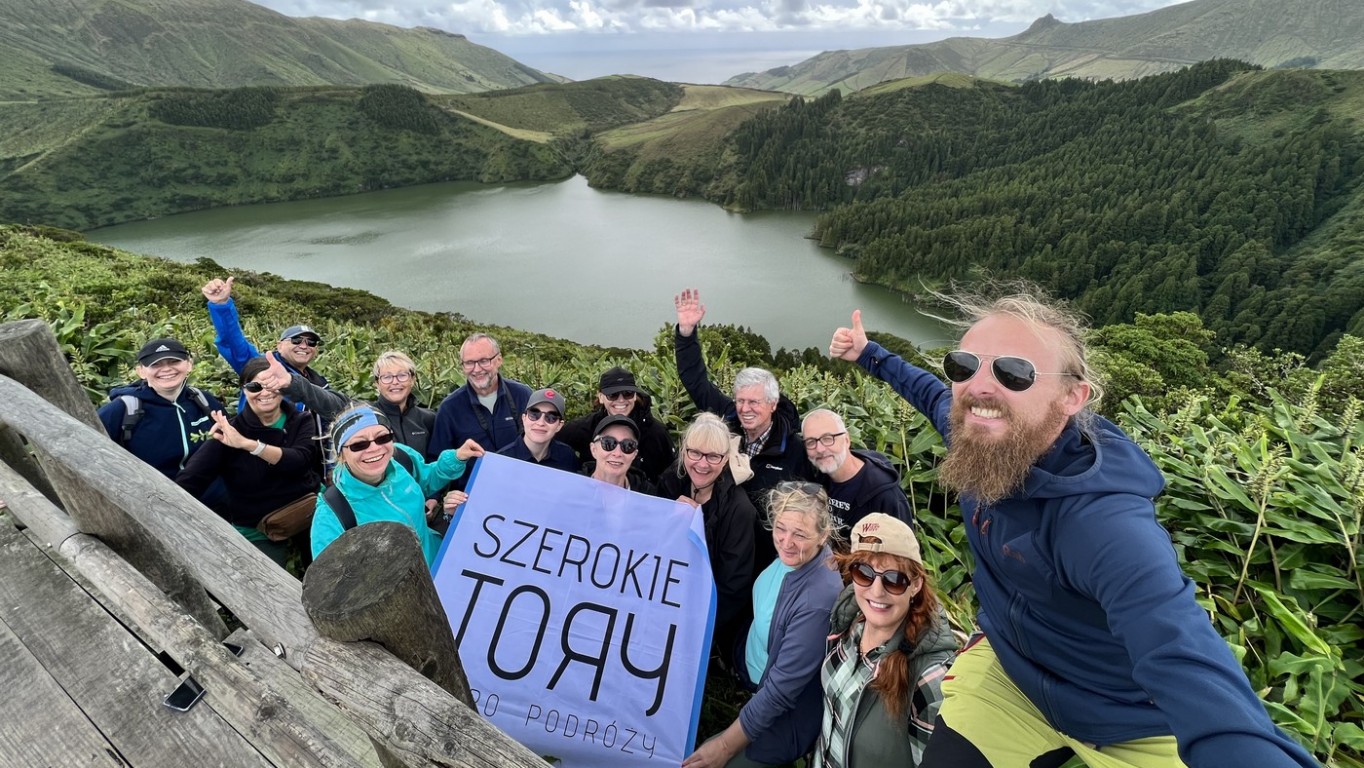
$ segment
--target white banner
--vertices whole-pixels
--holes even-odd
[[[469,499],[451,526],[433,570],[434,582],[450,621],[478,710],[485,718],[534,751],[568,766],[679,765],[695,741],[715,606],[715,593],[700,511],[685,504],[634,493],[588,478],[497,455],[480,458],[468,488]]]

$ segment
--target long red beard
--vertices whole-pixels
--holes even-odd
[[[1001,402],[982,403],[970,398],[959,398],[953,402],[949,417],[951,432],[946,458],[939,468],[939,478],[946,486],[959,494],[971,496],[984,506],[989,506],[1020,491],[1034,462],[1049,450],[1067,417],[1060,403],[1054,401],[1040,424],[1021,424],[1012,408]],[[1001,438],[989,438],[982,430],[967,428],[965,415],[971,405],[984,405],[1001,410],[1009,426]]]

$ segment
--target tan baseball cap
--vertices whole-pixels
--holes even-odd
[[[901,520],[885,513],[873,513],[864,517],[853,526],[851,534],[851,552],[877,552],[900,556],[915,562],[922,564],[920,545],[911,528]]]

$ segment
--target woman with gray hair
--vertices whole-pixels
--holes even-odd
[[[680,500],[702,510],[706,541],[717,591],[717,601],[712,648],[725,660],[750,610],[750,591],[753,581],[753,544],[757,513],[746,493],[738,486],[752,476],[746,458],[737,453],[737,438],[733,438],[724,422],[712,413],[701,413],[685,430],[680,441],[679,458],[673,467],[659,478],[658,496]]]
[[[832,565],[832,554],[828,543],[836,527],[828,507],[828,497],[819,486],[804,482],[782,482],[769,492],[765,525],[770,532],[778,557],[758,578],[752,590],[754,617],[743,646],[737,649],[735,671],[742,685],[755,693],[728,728],[705,743],[683,762],[683,768],[764,766],[788,764],[809,751],[818,737],[823,709],[822,688],[819,673],[828,633],[831,609],[843,585]]]

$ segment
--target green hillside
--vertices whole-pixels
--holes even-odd
[[[540,85],[468,95],[438,97],[435,102],[448,109],[470,114],[509,128],[560,136],[599,131],[616,126],[648,120],[672,110],[684,96],[684,87],[647,78],[628,76],[609,76],[575,83]]]
[[[1320,355],[1342,333],[1364,334],[1364,270],[1359,229],[1364,212],[1364,72],[1311,70],[1256,71],[1234,62],[1212,62],[1175,73],[1127,82],[1039,81],[1015,87],[984,81],[881,88],[842,99],[837,93],[763,112],[728,135],[723,150],[666,167],[630,146],[597,161],[602,182],[623,179],[625,188],[701,195],[735,209],[783,208],[825,211],[814,232],[821,242],[854,259],[859,277],[912,293],[947,279],[986,273],[1027,276],[1072,299],[1101,323],[1129,322],[1138,313],[1195,310],[1222,341]]]
[[[399,85],[350,88],[195,90],[157,90],[100,97],[5,105],[0,111],[0,221],[41,223],[82,229],[215,206],[327,196],[449,180],[494,182],[564,178],[573,167],[549,146],[519,139],[437,108],[421,93]]]
[[[430,28],[404,29],[370,22],[288,17],[244,0],[87,0],[76,4],[41,0],[7,0],[0,4],[0,101],[93,94],[133,86],[181,86],[204,87],[405,84],[427,92],[466,93],[553,81],[551,77],[459,35]]]
[[[1178,312],[1100,329],[1092,336],[1095,363],[1111,382],[1132,384],[1106,406],[1164,471],[1169,486],[1155,507],[1217,630],[1238,653],[1250,681],[1274,719],[1333,768],[1364,767],[1364,635],[1360,620],[1364,581],[1359,568],[1364,469],[1358,447],[1364,438],[1358,382],[1364,374],[1364,339],[1346,335],[1319,368],[1307,368],[1299,358],[1220,350],[1195,316]],[[432,406],[460,383],[458,342],[473,330],[494,332],[501,342],[507,376],[565,392],[570,418],[590,410],[599,373],[614,364],[628,365],[653,401],[654,413],[675,433],[696,414],[672,363],[672,329],[663,326],[650,350],[604,350],[504,328],[491,328],[461,316],[405,311],[365,292],[235,271],[237,303],[249,338],[268,340],[282,318],[306,318],[329,340],[316,363],[337,390],[361,397],[373,393],[370,364],[381,349],[400,348],[416,359],[418,400]],[[234,403],[237,379],[212,349],[213,332],[197,287],[224,270],[209,260],[183,265],[85,243],[75,233],[0,226],[0,321],[38,317],[51,325],[73,368],[95,402],[103,402],[110,386],[131,380],[134,353],[146,338],[172,334],[197,354],[193,382]],[[713,375],[723,388],[746,364],[770,367],[799,411],[828,406],[845,413],[853,442],[886,453],[899,467],[915,514],[926,561],[956,627],[970,631],[975,607],[960,510],[936,479],[944,446],[926,421],[886,386],[822,356],[771,355],[765,340],[731,328],[706,326],[699,331]],[[702,729],[722,729],[735,715],[711,713]],[[708,711],[723,708],[711,686]],[[1213,356],[1228,361],[1219,369],[1208,364]]]
[[[797,64],[732,77],[725,84],[818,96],[835,87],[851,93],[885,81],[951,71],[1014,83],[1041,78],[1129,79],[1171,71],[1214,58],[1233,58],[1266,67],[1364,68],[1364,16],[1356,0],[1194,0],[1143,14],[1067,24],[1048,14],[1019,35],[997,39],[961,37],[926,44],[825,52]]]

